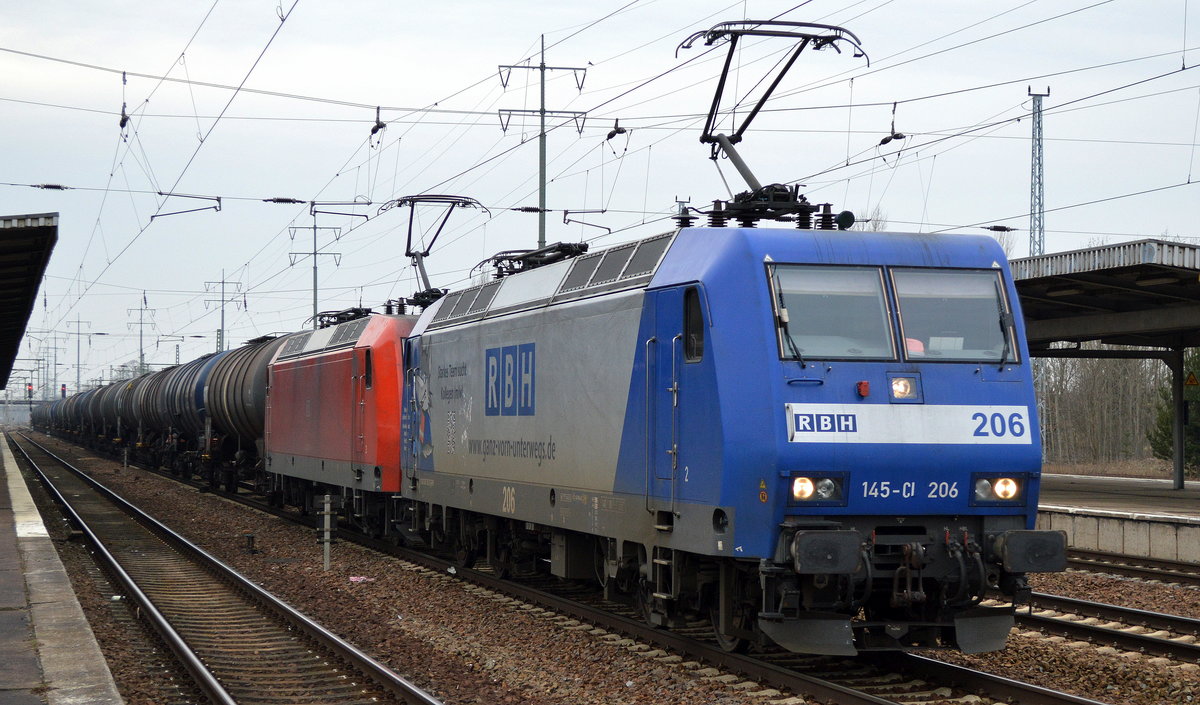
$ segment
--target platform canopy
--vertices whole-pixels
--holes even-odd
[[[1184,397],[1184,349],[1200,345],[1200,246],[1149,239],[1013,260],[1011,265],[1023,312],[1031,356],[1056,357],[1133,358],[1158,358],[1170,367],[1173,416],[1173,476],[1175,490],[1184,488],[1184,423],[1187,416]],[[1075,346],[1050,347],[1054,343],[1080,343],[1094,340],[1127,348],[1096,350]]]
[[[1011,264],[1024,315],[1030,349],[1044,349],[1054,342],[1100,341],[1109,344],[1180,349],[1200,345],[1200,246],[1149,239],[1013,260]]]
[[[58,213],[0,216],[0,389],[7,385],[29,317],[33,309],[39,287],[57,239]]]

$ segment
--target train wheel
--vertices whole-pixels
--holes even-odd
[[[465,540],[461,536],[455,539],[453,549],[454,559],[458,567],[468,569],[473,568],[478,559],[478,551],[474,548]]]
[[[447,541],[446,534],[440,523],[436,522],[430,527],[430,543],[433,548],[439,550],[445,550]]]
[[[712,624],[716,641],[722,650],[732,653],[745,653],[749,648],[750,640],[744,637],[735,637],[723,633],[720,626],[720,609],[715,606],[710,609],[710,620]],[[732,627],[737,631],[748,631],[751,627],[748,612],[744,606],[735,607]]]
[[[639,581],[637,593],[637,603],[643,619],[649,625],[654,627],[661,626],[654,618],[656,610],[656,598],[652,595],[655,591],[655,585],[647,580],[643,579]]]
[[[594,554],[594,573],[600,587],[607,591],[608,585],[607,567],[606,563],[608,540],[597,536]]]
[[[515,566],[513,559],[511,548],[505,543],[501,543],[496,550],[496,561],[493,567],[494,572],[496,576],[501,579],[506,579],[510,577],[514,574]]]

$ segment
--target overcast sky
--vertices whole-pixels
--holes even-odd
[[[227,281],[226,325],[231,346],[265,333],[299,330],[311,315],[312,259],[289,254],[311,250],[313,218],[307,205],[265,203],[266,198],[360,203],[320,208],[370,217],[318,214],[320,310],[379,305],[420,288],[404,253],[408,209],[378,210],[391,198],[422,193],[470,195],[490,210],[453,213],[427,264],[435,287],[458,288],[470,283],[474,266],[498,250],[534,247],[538,216],[510,209],[537,205],[537,121],[538,71],[516,69],[501,86],[499,65],[536,65],[540,34],[545,36],[547,66],[588,68],[547,72],[547,110],[587,112],[581,134],[567,114],[549,117],[548,241],[589,241],[594,249],[666,231],[677,197],[699,207],[723,197],[746,187],[725,159],[716,167],[698,138],[724,58],[725,48],[675,49],[689,34],[727,20],[772,18],[841,25],[857,35],[871,62],[847,52],[805,52],[747,133],[741,152],[762,182],[803,183],[810,201],[886,218],[888,230],[981,232],[987,223],[1014,226],[1011,257],[1029,253],[1031,89],[1044,92],[1046,253],[1163,235],[1200,243],[1200,159],[1196,155],[1200,91],[1200,0],[1031,1],[881,0],[530,2],[319,2],[315,0],[86,3],[44,0],[4,5],[0,21],[0,215],[59,212],[59,239],[30,327],[32,337],[58,330],[58,380],[74,390],[77,341],[84,383],[138,357],[138,309],[146,301],[144,344],[147,362],[159,366],[214,350],[220,294],[212,282]],[[793,44],[783,39],[754,39],[735,56],[730,90],[748,96]],[[27,337],[21,357],[47,356],[50,344]],[[435,221],[436,210],[419,210],[418,237]],[[498,110],[518,110],[502,132]],[[372,136],[377,105],[386,128]],[[616,119],[628,132],[606,141]],[[209,199],[159,197],[158,192],[205,196]],[[879,145],[894,130],[907,138]]]

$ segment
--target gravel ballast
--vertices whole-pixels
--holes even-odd
[[[66,444],[51,442],[56,451],[83,459],[96,478],[283,599],[449,703],[714,703],[724,705],[778,702],[797,703],[801,700],[732,688],[695,673],[695,667],[659,657],[640,656],[609,637],[466,584],[453,578],[345,542],[334,545],[331,571],[322,571],[320,546],[312,531],[158,476],[87,455]],[[1029,633],[1014,633],[1004,652],[974,656],[937,652],[929,655],[973,668],[1114,704],[1191,703],[1200,692],[1200,668]],[[1200,618],[1200,591],[1088,574],[1034,576],[1034,590]],[[90,616],[105,598],[83,600]],[[101,643],[107,657],[125,662],[132,657],[110,654],[111,645]],[[245,534],[253,534],[256,553],[248,552]],[[135,698],[123,692],[132,705],[156,700]]]

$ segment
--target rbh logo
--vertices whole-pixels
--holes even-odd
[[[857,432],[857,419],[855,414],[813,414],[795,413],[793,417],[793,428],[796,433],[846,432],[851,433]]]
[[[535,414],[535,343],[486,349],[485,354],[486,385],[485,394],[485,415],[490,416],[531,416]]]

